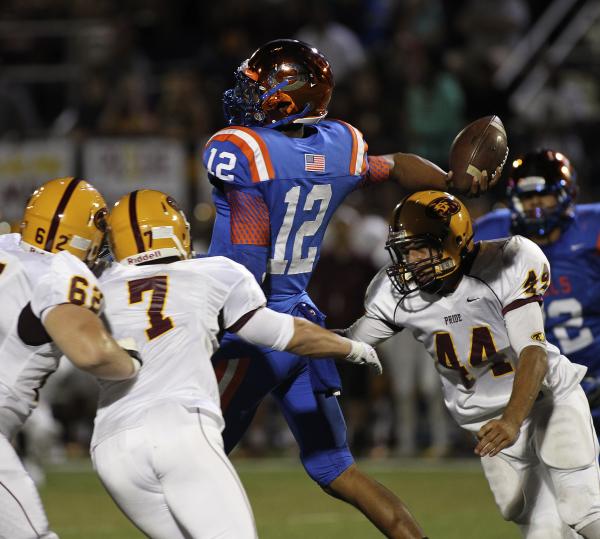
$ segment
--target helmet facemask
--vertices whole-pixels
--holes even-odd
[[[444,293],[444,290],[449,290],[458,282],[463,262],[474,249],[472,225],[468,211],[458,199],[447,193],[432,190],[414,193],[404,198],[396,207],[392,216],[392,223],[386,247],[393,262],[386,271],[394,286],[403,296],[419,290],[432,294]]]
[[[573,216],[573,199],[561,185],[548,187],[543,177],[523,178],[518,184],[528,184],[524,186],[520,185],[514,189],[510,199],[513,216],[513,231],[528,237],[534,236],[541,237],[547,236],[556,228],[565,228],[570,222]],[[531,209],[525,209],[523,201],[529,197],[536,195],[542,195],[555,194],[557,202],[555,206],[549,208],[538,206]]]
[[[392,264],[387,270],[387,274],[397,290],[404,295],[420,290],[433,294],[439,292],[443,285],[445,277],[455,269],[455,264],[451,257],[447,256],[444,252],[441,239],[424,236],[402,237],[404,230],[397,232],[391,231],[386,246],[392,260]],[[410,262],[410,251],[426,251],[428,255]]]
[[[259,126],[263,124],[266,118],[266,114],[262,109],[262,103],[261,96],[264,92],[261,91],[258,82],[254,80],[245,74],[247,67],[247,60],[235,71],[235,83],[234,87],[225,91],[223,95],[223,112],[228,125]]]

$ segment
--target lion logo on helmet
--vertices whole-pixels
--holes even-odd
[[[426,212],[430,217],[438,219],[447,220],[453,215],[461,211],[461,204],[455,199],[447,197],[438,197],[429,203],[426,208]]]

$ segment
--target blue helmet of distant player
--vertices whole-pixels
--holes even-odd
[[[318,122],[327,115],[327,109],[334,85],[330,62],[315,48],[298,40],[280,39],[265,43],[240,65],[235,74],[235,86],[224,93],[223,98],[224,115],[228,125],[257,126],[274,128],[291,124],[310,124]]]
[[[513,161],[508,181],[507,194],[512,221],[511,226],[511,232],[529,237],[543,237],[548,235],[557,228],[564,230],[572,221],[574,214],[574,203],[578,190],[576,179],[576,173],[569,160],[565,155],[559,152],[547,149],[541,149],[527,153]],[[524,204],[525,200],[536,195],[541,196],[550,194],[555,195],[557,203],[551,207],[540,204]]]

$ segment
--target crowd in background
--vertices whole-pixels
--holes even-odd
[[[566,152],[579,172],[580,201],[600,200],[600,186],[594,180],[600,174],[600,152],[595,151],[599,114],[600,25],[592,25],[560,63],[542,47],[507,84],[497,76],[511,61],[511,55],[552,4],[541,0],[297,0],[222,0],[213,6],[193,0],[4,0],[0,5],[0,140],[18,141],[25,138],[59,136],[80,140],[100,136],[173,136],[192,148],[222,126],[221,95],[232,84],[234,69],[258,46],[273,38],[296,37],[317,46],[331,61],[336,82],[329,115],[352,123],[363,132],[372,155],[398,151],[415,152],[446,168],[449,145],[462,126],[481,115],[499,114],[508,130],[512,157],[532,147],[547,146]],[[345,392],[343,400],[353,445],[358,453],[375,455],[427,453],[434,456],[448,455],[470,445],[451,427],[443,410],[433,365],[417,348],[410,358],[397,357],[396,349],[410,349],[411,343],[390,344],[383,352],[387,375],[373,380],[356,369],[344,369]],[[320,308],[329,315],[329,327],[343,327],[361,315],[363,293],[374,272],[387,260],[383,245],[387,231],[386,218],[402,194],[393,184],[353,194],[330,226],[326,245],[310,290]],[[62,437],[77,447],[85,447],[93,410],[94,385],[67,372],[61,390],[51,400],[52,411],[62,426]],[[246,450],[254,454],[292,446],[290,436],[268,402],[247,439]],[[503,182],[489,196],[469,203],[475,217],[502,200]],[[540,88],[531,99],[517,99],[524,83],[538,70],[546,75]],[[548,38],[549,46],[586,2],[575,2]],[[199,244],[208,240],[210,227],[192,211],[192,226]],[[190,200],[181,202],[190,210],[204,195],[190,188]]]

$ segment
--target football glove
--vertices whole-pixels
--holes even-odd
[[[381,363],[374,348],[368,344],[363,342],[348,339],[351,345],[351,352],[346,356],[345,360],[351,363],[367,365],[379,375],[383,371]]]

